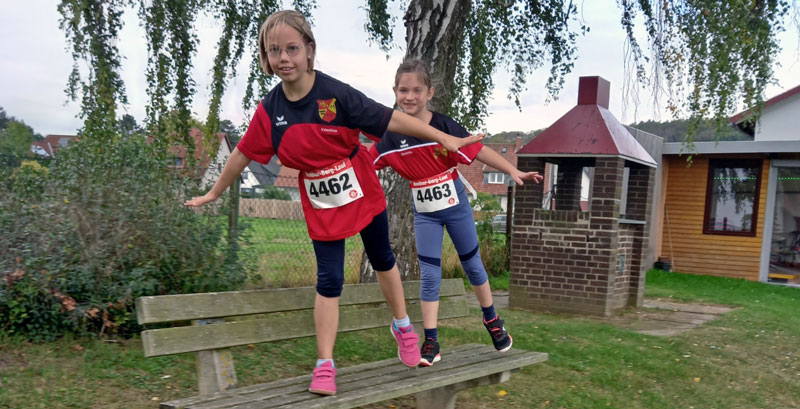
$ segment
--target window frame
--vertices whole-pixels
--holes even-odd
[[[761,186],[763,171],[763,160],[759,159],[709,159],[708,164],[706,193],[702,233],[710,235],[732,236],[753,237],[757,236],[758,224],[757,226],[758,218],[759,204],[761,193]],[[713,193],[713,180],[714,170],[718,168],[756,168],[756,179],[752,212],[751,217],[751,231],[747,232],[741,231],[729,231],[713,230],[709,228],[710,215]]]
[[[487,184],[504,184],[506,183],[505,174],[502,172],[486,172],[487,174]],[[492,179],[497,179],[499,176],[499,181],[492,181]]]

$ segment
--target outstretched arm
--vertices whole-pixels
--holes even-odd
[[[498,153],[490,148],[484,146],[479,152],[476,157],[476,159],[483,163],[510,175],[513,180],[520,185],[524,185],[523,180],[531,180],[538,184],[544,177],[537,172],[523,172],[519,170]]]
[[[394,111],[391,119],[388,125],[388,130],[402,134],[416,137],[426,140],[439,143],[449,151],[455,152],[461,147],[466,146],[480,141],[486,136],[483,134],[471,135],[465,138],[460,138],[444,133],[416,118],[399,111]]]
[[[235,180],[242,172],[251,160],[235,148],[231,154],[224,167],[222,172],[217,181],[210,191],[203,196],[195,197],[185,202],[185,206],[192,207],[197,207],[218,199],[222,194]]]

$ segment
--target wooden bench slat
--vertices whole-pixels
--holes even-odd
[[[381,361],[385,366],[370,371],[352,374],[348,376],[337,376],[337,398],[324,398],[329,401],[347,399],[348,395],[361,395],[366,388],[384,388],[390,385],[392,389],[419,377],[430,377],[440,373],[451,373],[457,371],[466,371],[465,366],[479,366],[484,363],[493,363],[495,359],[516,360],[518,355],[526,353],[525,351],[518,351],[499,357],[492,347],[473,344],[476,348],[456,354],[446,355],[440,363],[428,368],[407,368],[396,359],[389,359]],[[276,390],[269,390],[265,395],[253,395],[242,402],[230,401],[217,402],[213,404],[192,406],[191,409],[226,409],[230,408],[243,409],[259,408],[300,407],[317,403],[320,398],[307,392],[308,382]],[[380,397],[380,391],[377,391],[379,396],[375,398],[379,401],[390,399]],[[326,401],[323,407],[328,407],[333,404]],[[365,404],[373,402],[362,402]]]
[[[207,397],[206,402],[200,402],[201,397],[163,403],[161,408],[190,408],[194,409],[231,408],[241,409],[268,408],[349,408],[385,400],[510,370],[547,360],[547,354],[513,349],[506,354],[499,354],[490,346],[473,344],[461,347],[455,352],[444,352],[442,361],[433,367],[413,369],[406,368],[395,358],[351,368],[343,368],[337,377],[338,395],[331,397],[320,397],[306,392],[310,379],[308,375],[261,385],[255,385],[244,395],[231,391]],[[244,387],[237,392],[246,392]]]
[[[311,379],[310,374],[296,377],[252,386],[221,393],[214,397],[205,399],[201,396],[178,401],[168,402],[179,408],[205,409],[234,407],[277,397],[286,397],[293,394],[296,399],[313,399],[316,395],[310,395],[307,390]],[[367,379],[371,379],[386,373],[388,366],[390,371],[397,371],[414,370],[401,365],[393,365],[400,362],[395,358],[349,367],[337,369],[337,385],[347,381],[351,383]],[[474,344],[454,348],[453,353],[459,352],[468,354],[475,351],[484,349],[486,345]]]
[[[324,408],[329,409],[344,409],[378,402],[449,385],[494,374],[517,369],[529,365],[544,362],[549,358],[546,353],[530,352],[521,355],[498,358],[485,365],[470,365],[470,371],[465,371],[463,367],[455,370],[438,372],[434,374],[410,378],[400,381],[390,381],[378,384],[373,383],[372,387],[362,388],[355,393],[332,397],[328,403],[318,399],[315,403],[307,402],[297,408],[310,409]],[[240,409],[249,409],[245,407]]]
[[[303,385],[307,388],[311,378],[310,373],[292,378],[276,380],[271,382],[241,387],[228,391],[206,396],[194,396],[162,403],[162,408],[171,409],[189,407],[195,408],[214,407],[209,404],[226,400],[226,403],[236,399],[244,397],[240,402],[247,402],[247,396],[258,394],[264,394],[294,385]],[[369,362],[337,369],[337,377],[341,379],[349,378],[356,374],[368,373],[373,370],[387,366],[387,362],[393,363],[391,360]],[[482,349],[486,345],[478,344],[465,344],[456,346],[442,353],[446,358],[451,354],[477,349]]]
[[[316,291],[314,287],[291,288],[239,291],[139,297],[136,301],[137,320],[140,325],[155,323],[182,321],[297,310],[313,309]],[[378,283],[345,285],[339,305],[365,304],[385,301]],[[464,294],[464,285],[462,279],[444,279],[441,284],[440,295],[444,297]],[[403,283],[405,299],[419,299],[419,281],[411,281]]]
[[[291,312],[273,317],[215,324],[147,330],[141,333],[145,356],[149,357],[196,351],[216,349],[249,344],[310,336],[315,334],[313,310]],[[391,310],[385,303],[368,308],[341,308],[340,313],[339,332],[374,328],[390,324]],[[440,319],[465,316],[467,312],[466,300],[463,296],[442,298],[440,302],[439,315]],[[412,321],[418,322],[422,320],[420,303],[407,304],[407,309]]]

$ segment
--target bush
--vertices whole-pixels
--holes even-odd
[[[500,276],[509,271],[509,262],[508,251],[506,247],[506,236],[502,234],[497,234],[492,225],[492,220],[493,216],[502,212],[502,208],[497,198],[491,195],[483,193],[478,193],[478,198],[471,202],[473,209],[480,210],[479,216],[476,225],[480,249],[481,257],[488,274],[491,276]]]
[[[7,334],[19,335],[34,340],[53,339],[67,332],[126,335],[136,331],[134,301],[138,296],[227,290],[239,288],[246,279],[249,256],[228,246],[226,218],[217,216],[215,211],[197,212],[183,207],[183,200],[196,192],[196,181],[166,166],[166,158],[138,137],[121,138],[110,134],[103,143],[99,138],[73,144],[59,151],[59,157],[51,165],[48,172],[21,170],[11,182],[0,186],[0,264],[0,329]]]
[[[242,192],[241,197],[244,198],[260,198],[264,199],[285,200],[292,200],[290,195],[285,191],[281,189],[271,185],[267,186],[257,186],[256,188],[264,190],[260,193],[246,192]]]

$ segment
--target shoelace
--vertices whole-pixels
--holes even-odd
[[[435,346],[433,342],[425,342],[422,347],[422,352],[426,354],[431,354]]]

